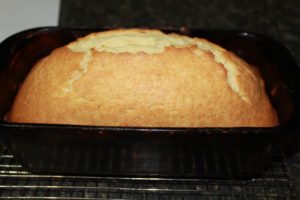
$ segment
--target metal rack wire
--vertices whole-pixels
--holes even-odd
[[[291,184],[288,172],[281,154],[277,155],[268,170],[263,173],[263,175],[254,179],[240,180],[219,180],[197,179],[146,178],[114,177],[71,176],[51,175],[42,175],[32,174],[21,167],[6,148],[0,148],[0,199],[97,199],[149,199],[153,200],[164,199],[192,200],[197,199],[213,200],[216,199],[268,199],[295,199],[292,182]]]

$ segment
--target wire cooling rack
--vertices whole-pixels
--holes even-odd
[[[157,200],[163,199],[192,200],[196,199],[215,200],[220,199],[224,200],[231,199],[260,199],[264,200],[287,199],[295,199],[295,195],[282,154],[277,155],[272,163],[262,176],[256,178],[244,180],[220,180],[198,179],[150,178],[110,177],[78,176],[44,175],[32,174],[24,169],[15,160],[8,150],[2,146],[0,154],[0,199],[102,199],[130,199]]]

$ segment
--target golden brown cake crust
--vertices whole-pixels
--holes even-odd
[[[153,30],[130,29],[126,30],[109,31],[92,34],[68,45],[55,50],[48,56],[38,62],[28,76],[19,91],[9,116],[9,121],[18,122],[115,126],[163,127],[269,127],[278,125],[277,115],[270,102],[265,92],[264,83],[257,71],[232,53],[203,39],[194,39],[173,34],[169,35]]]

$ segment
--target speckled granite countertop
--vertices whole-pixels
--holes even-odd
[[[179,0],[139,0],[134,1],[130,0],[101,1],[95,0],[83,0],[79,1],[69,0],[62,0],[61,5],[59,24],[63,26],[76,27],[90,27],[88,28],[110,27],[183,27],[181,26],[208,29],[225,29],[242,30],[265,34],[274,38],[284,44],[291,52],[299,67],[300,59],[300,0],[290,0],[282,1],[278,0],[254,1],[247,1],[233,0],[229,1],[211,0],[187,0],[183,1]],[[298,147],[300,143],[300,139],[294,138],[289,147],[287,154],[287,158],[288,168],[292,174],[293,184],[295,185],[297,196],[300,197],[300,151]]]

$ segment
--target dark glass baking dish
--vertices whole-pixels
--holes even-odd
[[[214,42],[235,53],[250,63],[258,67],[265,81],[267,93],[278,113],[281,126],[270,128],[237,127],[231,128],[199,128],[177,127],[172,128],[154,127],[149,128],[141,127],[106,127],[48,124],[9,123],[5,121],[5,116],[9,111],[16,93],[19,87],[31,68],[40,58],[49,54],[52,50],[89,33],[103,30],[105,29],[87,29],[52,27],[42,27],[21,32],[9,37],[0,44],[0,87],[1,91],[0,102],[0,135],[17,160],[27,169],[34,173],[68,174],[87,175],[145,177],[195,177],[216,178],[249,177],[255,176],[265,169],[274,154],[287,139],[299,131],[300,81],[300,74],[295,62],[285,47],[278,42],[265,36],[243,31],[184,29],[161,29],[166,32],[176,32],[196,37],[202,37]]]

